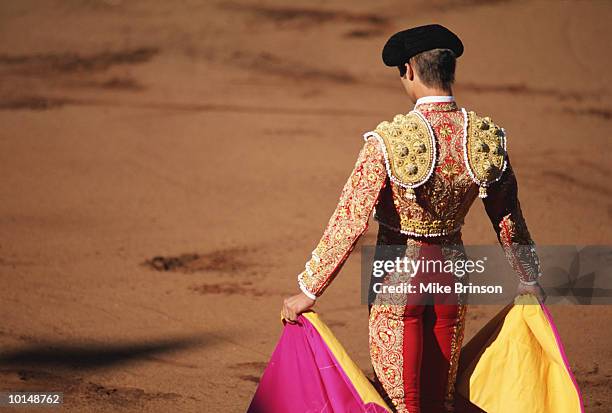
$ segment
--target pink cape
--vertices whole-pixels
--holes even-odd
[[[383,401],[363,374],[350,359],[344,350],[314,312],[299,316],[298,324],[286,324],[278,344],[263,375],[247,413],[263,413],[313,412],[321,413],[344,412],[391,413]]]

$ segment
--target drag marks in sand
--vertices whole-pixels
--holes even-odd
[[[140,47],[140,48],[111,51],[106,51],[85,55],[74,52],[40,54],[24,55],[10,55],[4,54],[0,55],[0,73],[4,75],[11,74],[38,76],[47,76],[60,73],[79,73],[103,71],[117,65],[138,64],[147,62],[160,52],[157,48],[149,47]]]
[[[237,363],[230,366],[231,370],[236,371],[238,375],[237,377],[241,380],[258,384],[265,368],[266,368],[267,364],[266,362],[243,362],[241,363]]]
[[[593,413],[608,413],[609,409],[605,402],[609,395],[610,389],[612,389],[612,374],[601,372],[598,363],[594,363],[590,368],[578,368],[574,369],[574,374],[583,393],[586,411]],[[588,388],[588,391],[583,391]]]
[[[237,295],[264,296],[264,291],[256,289],[252,281],[230,281],[225,278],[247,273],[251,276],[256,276],[255,261],[248,256],[256,250],[243,247],[235,247],[203,253],[190,253],[173,256],[157,256],[144,262],[145,266],[160,272],[175,272],[187,274],[206,273],[212,277],[216,282],[199,283],[190,286],[188,290],[201,295],[217,294],[224,295]]]
[[[565,91],[549,88],[536,87],[521,83],[509,83],[487,84],[465,83],[458,82],[457,86],[457,90],[467,92],[471,92],[479,94],[484,93],[493,93],[508,94],[527,97],[532,96],[542,97],[564,101],[568,100],[575,101],[583,101],[594,98],[599,99],[607,94],[602,91],[579,92],[569,90]]]
[[[2,95],[0,99],[0,110],[46,110],[58,108],[68,105],[95,105],[101,102],[55,95],[49,96],[47,90],[59,86],[71,88],[136,92],[145,90],[145,86],[123,70],[113,71],[117,67],[123,67],[147,63],[159,53],[159,49],[152,47],[139,47],[129,49],[109,50],[88,54],[73,52],[19,55],[0,54],[0,72]],[[45,89],[39,89],[42,83]]]
[[[266,75],[283,77],[301,82],[318,81],[335,83],[340,84],[350,84],[357,83],[357,78],[346,71],[315,67],[301,62],[267,52],[253,53],[245,51],[235,51],[231,56],[227,58],[228,63],[233,62],[249,68],[249,70],[256,71]]]
[[[265,291],[256,289],[250,281],[237,283],[231,282],[226,282],[211,284],[194,285],[188,288],[192,291],[201,295],[215,294],[228,295],[247,295],[260,297],[266,295]]]
[[[248,253],[253,251],[246,248],[240,247],[232,247],[234,248],[220,249],[205,253],[189,253],[176,256],[157,256],[144,262],[144,264],[158,271],[170,271],[187,273],[202,272],[231,272],[244,270],[250,266],[249,262],[245,258]]]
[[[595,117],[603,120],[608,121],[612,119],[612,110],[604,108],[586,108],[582,109],[566,108],[565,112],[575,115]]]
[[[355,24],[363,27],[365,25],[369,27],[382,28],[386,27],[388,20],[386,17],[372,13],[365,13],[353,12],[346,10],[331,10],[319,8],[305,7],[291,7],[264,5],[231,4],[223,4],[222,7],[229,10],[248,13],[257,18],[258,20],[271,22],[278,27],[300,29],[304,29],[329,23],[340,23]]]
[[[81,102],[67,98],[59,98],[40,96],[17,96],[15,97],[8,97],[0,98],[0,110],[32,110],[36,111],[54,109],[70,104],[78,104]]]

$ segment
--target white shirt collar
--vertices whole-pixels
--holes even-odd
[[[415,106],[420,104],[435,103],[443,103],[454,102],[455,100],[454,96],[424,96],[426,97],[422,97],[417,100]]]

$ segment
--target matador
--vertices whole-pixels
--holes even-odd
[[[298,278],[300,293],[284,301],[282,315],[290,322],[303,312],[311,308],[336,276],[361,235],[366,231],[370,215],[374,215],[379,224],[377,246],[402,245],[406,256],[416,259],[441,257],[459,259],[463,253],[461,229],[468,211],[477,198],[481,199],[502,247],[519,280],[519,291],[544,296],[538,281],[540,270],[538,258],[525,222],[517,195],[517,182],[508,158],[506,130],[489,117],[459,107],[452,93],[457,59],[463,54],[464,47],[457,35],[441,25],[426,25],[398,32],[388,39],[381,54],[385,65],[399,68],[401,83],[415,107],[407,113],[400,113],[364,135],[364,144],[322,237]],[[369,316],[369,343],[372,365],[381,391],[398,413],[443,412],[452,409],[454,381],[463,335],[466,306],[461,297],[431,297],[424,293],[415,300],[391,303],[375,299],[371,304]],[[436,274],[441,281],[450,281],[449,274]]]

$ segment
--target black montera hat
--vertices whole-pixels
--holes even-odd
[[[461,56],[464,50],[463,45],[458,36],[448,29],[438,24],[431,24],[417,27],[398,32],[389,38],[384,47],[382,53],[383,62],[388,66],[400,66],[407,62],[412,57],[420,53],[437,48],[443,48],[452,50],[457,57]]]

